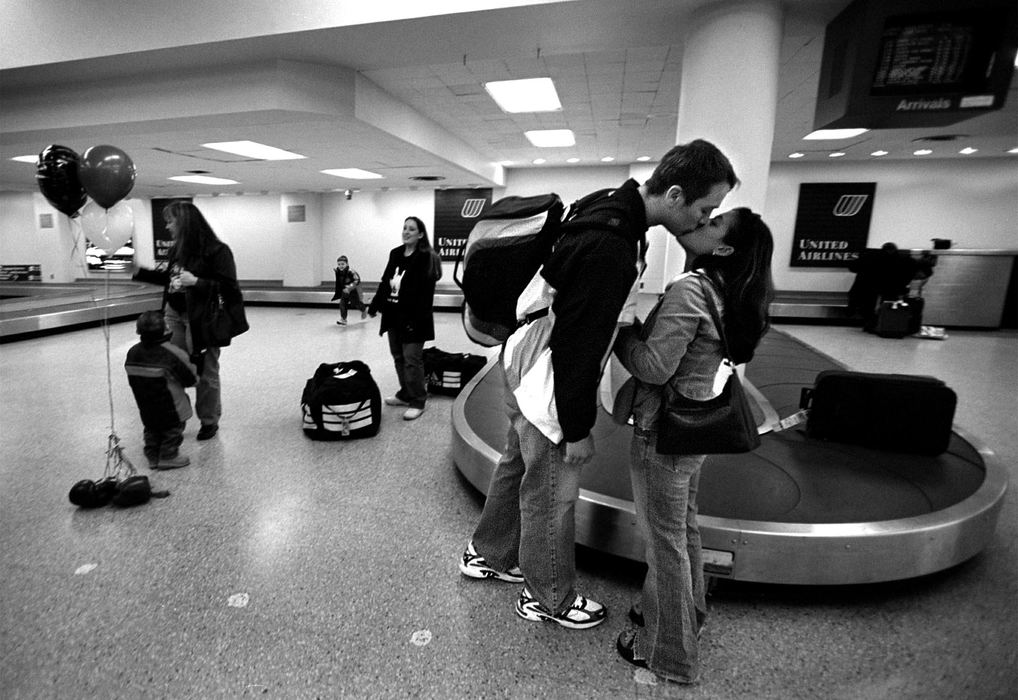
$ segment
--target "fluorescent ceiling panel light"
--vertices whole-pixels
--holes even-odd
[[[567,163],[573,164],[577,163],[581,160],[580,159],[576,157],[571,157],[566,160]]]
[[[601,162],[612,162],[616,159],[615,158],[611,156],[606,156],[601,158]]]
[[[354,179],[385,179],[382,175],[357,168],[343,168],[339,169],[329,169],[320,171],[324,174],[330,175],[343,178]]]
[[[877,157],[881,157],[888,154],[888,151],[884,150],[878,150],[871,153],[869,154],[872,156]]]
[[[914,151],[914,155],[918,156],[922,156],[931,154],[934,152],[930,149],[921,149]]]
[[[978,149],[970,147],[967,147],[960,150],[959,153],[967,155],[977,153]]]
[[[26,155],[22,156],[17,156],[10,159],[14,161],[26,163],[37,164],[38,160],[38,156],[34,155]]]
[[[806,155],[805,154],[801,152],[792,152],[794,153],[790,153],[787,157],[791,159],[795,159],[802,158]]]
[[[544,164],[546,163],[546,159],[542,158],[537,158],[532,161],[533,164],[538,165]]]
[[[544,130],[526,131],[525,135],[530,142],[536,147],[567,147],[575,145],[575,137],[572,131],[568,129],[560,129],[558,130]]]
[[[304,159],[305,156],[255,142],[251,141],[234,141],[232,142],[218,142],[201,144],[206,148],[217,150],[258,160],[281,160]]]
[[[187,175],[185,176],[174,176],[167,179],[177,181],[197,184],[218,185],[227,185],[240,184],[236,180],[228,179],[202,175]]]
[[[868,131],[868,129],[862,128],[849,128],[847,129],[823,129],[811,132],[811,133],[802,138],[805,140],[832,140],[852,138],[862,134]]]
[[[1008,153],[1013,154],[1018,154],[1018,147],[1014,148],[1012,148],[1007,151]]]
[[[847,154],[844,152],[833,152],[827,155],[831,158],[836,158],[845,156]]]
[[[646,162],[650,160],[652,158],[649,156],[640,156],[635,159],[639,162]]]
[[[521,113],[559,111],[563,108],[551,78],[539,78],[488,82],[484,84],[485,88],[502,110],[508,113]]]

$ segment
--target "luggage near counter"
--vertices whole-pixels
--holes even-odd
[[[863,445],[871,448],[933,456],[943,453],[949,445],[957,399],[955,392],[938,379],[926,376],[866,373],[841,370],[831,370],[818,373],[814,386],[802,390],[800,408],[809,409],[806,431],[810,438]]]
[[[487,361],[484,356],[467,353],[451,353],[443,351],[435,347],[424,348],[423,354],[424,366],[429,392],[451,396],[457,396],[462,389],[485,365]]]
[[[311,378],[307,380],[302,396],[302,429],[310,439],[335,441],[375,436],[378,432],[381,419],[381,400],[380,391],[366,363],[355,361],[321,364]]]

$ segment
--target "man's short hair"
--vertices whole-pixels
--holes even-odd
[[[686,144],[676,145],[665,154],[646,183],[648,194],[655,195],[664,194],[673,184],[682,187],[686,204],[706,196],[715,185],[726,182],[733,189],[739,181],[729,160],[713,143],[698,139]]]

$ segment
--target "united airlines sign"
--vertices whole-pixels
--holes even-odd
[[[845,267],[859,257],[860,253],[866,248],[876,183],[802,183],[800,188],[790,267]]]
[[[456,259],[476,221],[491,205],[492,191],[489,187],[472,189],[448,189],[435,191],[435,216],[434,247],[443,260],[451,261]]]

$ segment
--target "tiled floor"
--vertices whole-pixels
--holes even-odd
[[[434,397],[422,419],[406,424],[397,409],[385,409],[380,436],[354,443],[312,443],[299,430],[299,401],[304,382],[321,361],[367,360],[385,394],[396,388],[386,345],[370,319],[340,329],[330,308],[250,308],[251,331],[223,353],[224,417],[218,438],[197,444],[192,420],[184,442],[193,466],[173,472],[141,471],[172,496],[133,509],[80,511],[66,500],[73,482],[102,475],[111,420],[130,458],[141,463],[139,419],[121,365],[134,338],[133,322],[110,328],[108,383],[105,338],[97,328],[0,345],[0,695],[5,698],[414,697],[600,698],[633,697],[753,698],[1001,698],[1018,696],[1018,494],[1011,488],[991,547],[964,565],[917,580],[859,587],[810,588],[721,583],[712,598],[701,685],[689,688],[659,683],[619,661],[612,646],[643,571],[635,564],[581,549],[579,589],[611,607],[610,622],[591,631],[573,632],[522,621],[512,612],[516,586],[463,579],[455,562],[479,514],[482,498],[457,472],[448,455],[451,398]],[[935,374],[959,391],[958,426],[994,450],[1014,478],[1018,455],[1018,334],[954,332],[947,341],[883,340],[848,327],[781,326],[853,369]],[[451,351],[479,351],[464,338],[455,314],[437,314],[438,346]]]

